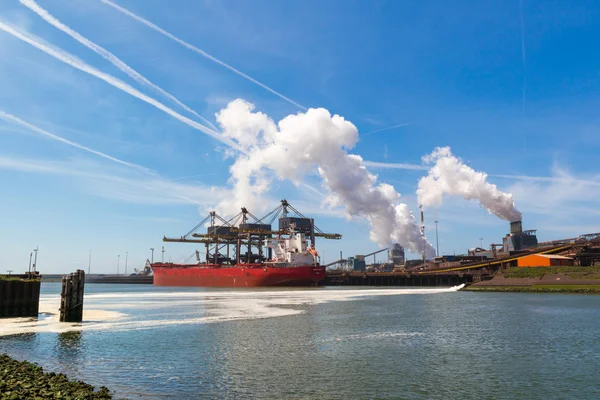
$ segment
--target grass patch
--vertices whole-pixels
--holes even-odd
[[[585,290],[586,289],[594,289],[600,291],[600,285],[533,285],[534,288],[547,289],[577,289],[575,290],[581,289]]]
[[[471,286],[461,289],[465,291],[480,292],[505,292],[528,293],[577,293],[600,294],[600,285],[542,285],[520,286]]]
[[[563,266],[559,267],[514,267],[506,269],[502,273],[505,278],[540,278],[547,274],[563,274],[576,279],[600,279],[600,266],[580,267],[572,267]]]
[[[21,362],[13,359],[3,353],[0,357],[0,391],[1,399],[87,399],[95,400],[100,399],[112,399],[112,396],[106,387],[102,387],[96,392],[93,386],[80,381],[69,381],[65,374],[45,373],[40,366],[25,361]]]
[[[38,278],[24,278],[18,275],[0,275],[0,281],[12,281],[31,282],[36,282],[41,280]]]

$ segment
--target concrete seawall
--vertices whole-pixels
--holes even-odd
[[[10,275],[12,276],[0,276],[0,318],[29,317],[37,317],[39,308],[40,283],[40,279],[30,279],[26,276]]]

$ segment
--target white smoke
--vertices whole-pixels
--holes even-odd
[[[487,173],[477,172],[453,155],[449,147],[438,147],[430,154],[423,157],[423,162],[427,164],[433,164],[427,176],[420,179],[417,192],[419,203],[424,206],[440,206],[444,195],[462,196],[467,200],[477,200],[483,208],[502,219],[510,221],[516,221],[521,220],[521,212],[515,208],[512,194],[502,192],[493,184],[487,182]]]
[[[382,246],[388,246],[393,242],[398,242],[410,251],[420,253],[425,249],[428,256],[434,256],[434,250],[421,233],[416,220],[406,205],[399,202],[400,196],[391,185],[377,182],[377,176],[368,172],[360,156],[347,153],[358,142],[358,131],[352,123],[337,115],[331,115],[325,108],[311,109],[305,112],[287,116],[277,124],[265,114],[254,111],[254,105],[238,98],[216,115],[217,121],[222,128],[222,135],[239,143],[245,150],[245,154],[240,154],[230,169],[234,196],[223,201],[217,209],[231,213],[244,206],[260,205],[260,199],[270,188],[273,175],[280,179],[289,179],[298,185],[305,176],[316,168],[330,194],[326,200],[329,204],[345,206],[349,216],[366,218],[371,226],[370,239]]]

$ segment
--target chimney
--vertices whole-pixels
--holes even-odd
[[[516,221],[514,221],[510,223],[510,233],[513,234],[519,234],[523,232],[522,227],[522,221],[520,220]]]

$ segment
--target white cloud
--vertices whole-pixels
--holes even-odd
[[[537,228],[541,231],[563,232],[567,236],[582,234],[591,231],[600,231],[600,178],[596,176],[577,176],[556,163],[552,169],[552,175],[548,177],[518,176],[509,178],[518,180],[507,188],[514,194],[516,203],[523,212],[525,218],[534,219]]]
[[[298,185],[302,184],[308,174],[316,168],[329,195],[325,201],[331,205],[345,208],[349,216],[367,219],[371,226],[370,238],[382,247],[397,241],[414,252],[425,248],[432,255],[434,250],[422,235],[415,218],[406,205],[399,201],[400,196],[391,185],[377,181],[377,176],[368,172],[360,156],[348,152],[358,142],[358,131],[351,122],[338,115],[331,115],[328,110],[321,108],[287,116],[277,123],[265,114],[254,111],[254,105],[238,98],[217,114],[217,121],[222,127],[223,135],[240,142],[246,151],[238,157],[230,170],[234,196],[221,204],[226,208],[237,208],[242,204],[261,204],[263,196],[271,190],[274,177],[291,181]]]
[[[109,167],[95,162],[78,159],[66,161],[55,161],[35,159],[26,159],[19,157],[0,156],[0,170],[5,170],[70,177],[76,180],[84,191],[95,196],[137,204],[160,205],[174,205],[193,204],[202,208],[212,206],[228,194],[226,189],[213,187],[197,184],[186,184],[172,181],[150,172],[146,173],[120,167]]]

